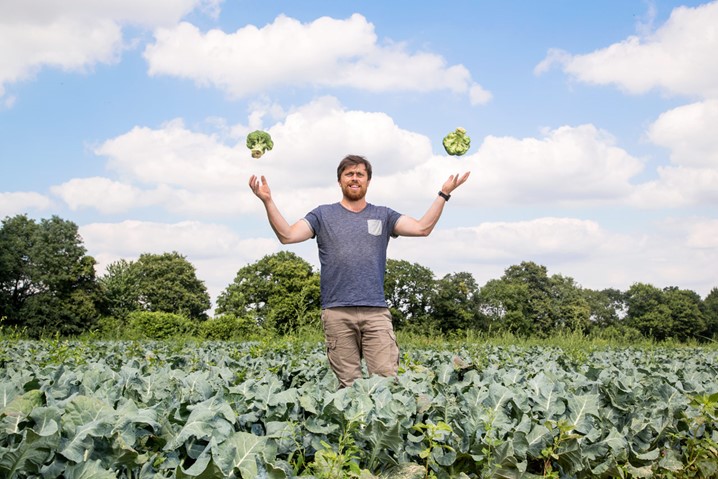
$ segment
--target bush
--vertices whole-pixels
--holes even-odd
[[[594,328],[590,333],[589,337],[594,339],[603,340],[619,344],[638,344],[647,341],[647,338],[637,329],[633,327],[619,324],[620,325],[612,325],[601,328]]]
[[[197,323],[184,316],[172,313],[160,312],[134,311],[128,314],[128,328],[131,335],[143,338],[160,340],[181,337],[193,336],[197,333],[198,327]]]
[[[125,339],[127,332],[127,320],[122,319],[110,316],[102,316],[97,321],[95,330],[98,336],[104,339]]]
[[[200,324],[198,330],[198,336],[203,339],[224,341],[231,340],[243,340],[256,338],[266,332],[257,323],[255,319],[251,317],[238,317],[233,314],[224,314],[208,320]]]

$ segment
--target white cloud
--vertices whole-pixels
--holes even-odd
[[[546,59],[536,67],[535,72],[542,73],[555,63],[560,63],[565,72],[582,82],[601,85],[612,84],[631,93],[644,93],[656,88],[672,94],[713,98],[718,97],[718,63],[714,60],[718,47],[718,1],[694,7],[681,7],[674,9],[667,21],[654,32],[640,36],[632,36],[606,48],[582,55],[571,55],[558,49],[550,50]]]
[[[53,204],[50,198],[39,193],[33,192],[0,192],[0,218],[8,216],[13,216],[19,214],[25,214],[31,211],[39,211],[48,210]]]
[[[528,260],[546,266],[550,275],[559,274],[571,277],[584,287],[594,289],[616,288],[626,291],[634,282],[642,282],[661,287],[674,286],[695,291],[704,296],[714,287],[718,287],[713,269],[706,266],[718,263],[718,248],[714,239],[718,236],[718,223],[712,219],[678,220],[656,224],[654,228],[641,232],[619,233],[607,230],[595,221],[570,218],[544,217],[526,221],[510,222],[487,222],[476,226],[436,230],[429,238],[400,238],[390,242],[389,257],[415,262],[430,268],[438,277],[455,272],[470,272],[481,286],[488,280],[499,278],[508,267]]]
[[[628,204],[642,208],[670,208],[701,205],[718,204],[718,169],[675,167],[657,167],[658,179],[646,182],[636,186],[635,190],[629,198]]]
[[[155,33],[155,43],[147,46],[145,52],[150,75],[171,75],[193,80],[200,85],[218,87],[234,97],[241,97],[283,86],[348,87],[372,91],[426,91],[443,90],[468,94],[473,104],[486,103],[492,95],[471,79],[471,73],[462,65],[448,65],[442,56],[425,52],[408,53],[406,45],[399,43],[379,44],[373,25],[361,15],[355,14],[345,20],[322,17],[305,24],[281,14],[272,23],[260,28],[250,24],[230,34],[216,29],[203,33],[194,25],[184,22],[174,27],[158,29]]]
[[[682,106],[665,112],[649,127],[647,135],[652,142],[669,149],[672,163],[688,167],[704,167],[718,169],[718,99],[714,99]]]
[[[123,178],[145,184],[159,184],[174,185],[194,189],[225,187],[234,187],[243,175],[240,175],[242,167],[246,168],[251,157],[244,145],[225,145],[217,135],[194,132],[187,129],[180,118],[165,123],[161,128],[136,127],[127,133],[106,141],[94,150],[95,154],[108,157],[108,168],[116,172]]]
[[[616,145],[613,136],[591,125],[582,125],[577,127],[564,126],[553,130],[545,130],[542,138],[486,137],[480,144],[474,139],[477,150],[462,157],[434,157],[417,163],[412,170],[398,172],[377,182],[382,184],[382,197],[403,200],[406,207],[426,196],[426,187],[437,188],[452,174],[471,170],[473,174],[457,194],[456,203],[501,206],[520,204],[560,204],[564,205],[614,203],[622,201],[630,195],[633,188],[629,181],[643,169],[643,162]]]
[[[87,23],[80,18],[69,18],[57,18],[46,24],[38,23],[5,23],[0,19],[0,50],[3,54],[0,64],[0,86],[30,78],[42,67],[46,66],[68,70],[82,71],[95,63],[111,63],[116,61],[121,47],[121,27],[111,20],[99,19]]]
[[[718,251],[718,220],[714,219],[710,220],[698,221],[694,223],[689,223],[686,245],[692,248],[704,249]]]
[[[455,201],[462,204],[501,205],[544,203],[565,205],[618,203],[632,197],[634,187],[629,181],[643,169],[643,162],[619,147],[611,135],[591,125],[567,126],[544,131],[541,138],[486,137],[482,142],[474,137],[475,151],[462,157],[439,156],[433,155],[431,138],[400,128],[387,114],[344,109],[334,97],[322,97],[286,113],[284,120],[266,128],[274,139],[275,147],[260,159],[252,159],[243,139],[227,138],[225,132],[248,132],[249,127],[241,125],[229,127],[220,121],[217,134],[189,130],[180,119],[168,122],[157,129],[137,127],[98,146],[94,152],[108,159],[108,168],[117,174],[117,178],[90,178],[70,180],[51,189],[73,209],[90,208],[116,213],[153,205],[162,206],[166,211],[221,216],[263,212],[261,205],[246,186],[251,174],[266,175],[277,202],[290,218],[300,217],[312,206],[340,198],[335,174],[339,159],[350,153],[365,155],[375,167],[369,198],[371,202],[389,204],[412,215],[422,215],[424,202],[450,175],[470,170],[474,172]]]
[[[80,178],[72,179],[60,185],[51,187],[51,192],[62,199],[72,210],[90,207],[97,209],[100,213],[116,213],[123,212],[129,209],[147,206],[158,203],[156,199],[150,197],[153,195],[131,185],[100,177],[92,177],[90,178]]]
[[[223,134],[228,130],[245,134],[251,129],[243,125],[228,127],[221,121],[213,121],[218,127],[216,134],[189,130],[180,119],[169,121],[159,128],[137,127],[96,147],[93,152],[107,158],[107,166],[118,178],[75,178],[53,187],[51,191],[66,202],[71,209],[93,208],[106,213],[116,213],[154,205],[170,211],[192,214],[232,215],[262,211],[260,202],[254,197],[247,185],[250,174],[266,175],[278,201],[288,205],[287,216],[304,215],[308,205],[337,199],[336,168],[341,158],[350,153],[365,155],[374,165],[377,174],[386,175],[407,170],[431,158],[431,141],[424,136],[402,129],[385,113],[345,110],[333,97],[323,97],[287,113],[283,121],[266,129],[273,137],[276,146],[260,159],[253,159],[245,145],[245,138],[228,138]]]
[[[718,100],[705,100],[673,109],[663,113],[647,130],[647,138],[652,142],[669,150],[671,165],[657,167],[657,179],[638,185],[630,199],[630,205],[649,208],[667,208],[701,205],[718,204],[718,137],[715,132],[718,131]]]
[[[90,255],[98,261],[97,269],[98,275],[104,275],[107,265],[120,259],[135,260],[143,253],[158,254],[175,251],[184,256],[195,266],[198,278],[205,282],[212,301],[216,300],[217,295],[231,283],[240,268],[278,250],[278,242],[270,239],[262,238],[242,238],[225,225],[187,221],[171,224],[128,220],[120,223],[94,223],[79,227],[79,232]]]
[[[183,189],[160,184],[153,188],[145,189],[125,183],[101,177],[73,179],[52,187],[51,191],[66,203],[71,210],[94,209],[103,214],[116,214],[142,208],[158,207],[168,212],[193,217],[221,216],[228,217],[259,211],[260,205],[248,188],[240,190],[216,189],[208,188],[198,191]]]
[[[4,85],[31,78],[42,67],[58,68],[63,70],[84,71],[99,63],[114,63],[126,46],[123,37],[122,27],[129,24],[150,28],[175,23],[192,10],[198,8],[211,14],[216,11],[219,0],[161,0],[149,2],[142,0],[111,0],[99,2],[88,0],[61,2],[50,0],[35,0],[16,2],[4,2],[0,8],[0,51],[4,53],[0,58],[0,96],[4,95]]]

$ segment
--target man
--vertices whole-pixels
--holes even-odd
[[[361,376],[361,358],[366,361],[368,373],[396,377],[398,370],[399,352],[384,294],[384,278],[387,248],[390,237],[405,236],[428,236],[435,227],[452,192],[468,179],[470,172],[450,176],[425,214],[418,220],[385,207],[373,205],[367,202],[365,196],[372,177],[371,163],[361,156],[349,155],[340,162],[337,171],[337,178],[343,197],[339,203],[319,206],[291,226],[281,214],[273,201],[270,189],[264,176],[251,175],[249,186],[257,197],[263,202],[271,227],[282,244],[296,243],[317,237],[320,263],[320,289],[323,324],[327,346],[327,356],[341,387],[348,387]]]

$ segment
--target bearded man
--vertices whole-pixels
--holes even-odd
[[[361,362],[364,358],[369,373],[384,376],[396,376],[398,372],[399,350],[384,292],[384,279],[387,249],[390,238],[401,236],[428,236],[435,227],[452,192],[468,179],[470,172],[450,176],[424,215],[418,220],[383,206],[376,206],[366,201],[366,194],[372,178],[372,165],[363,156],[348,155],[338,164],[337,179],[343,196],[340,202],[318,206],[301,219],[290,225],[278,210],[265,177],[250,176],[249,185],[254,193],[264,204],[270,225],[282,244],[298,243],[313,238],[317,239],[320,264],[320,290],[323,325],[329,363],[341,387],[348,387],[357,379],[362,377]]]

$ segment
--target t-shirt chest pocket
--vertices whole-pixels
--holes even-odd
[[[367,219],[368,234],[375,236],[380,236],[382,233],[382,220],[374,219]]]

